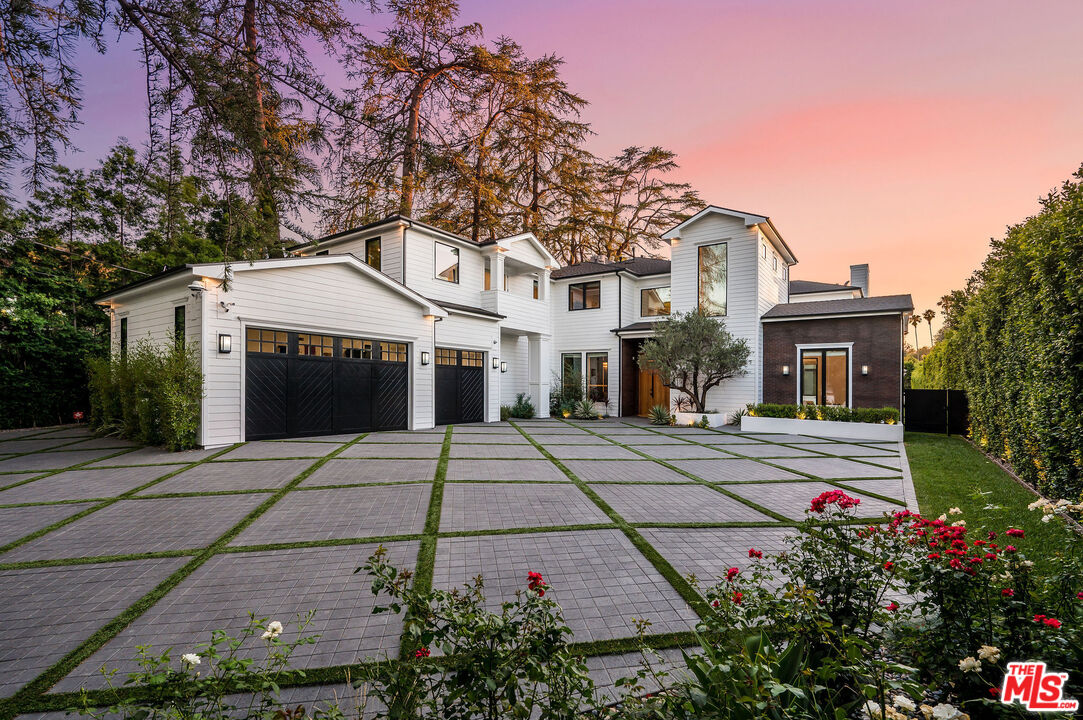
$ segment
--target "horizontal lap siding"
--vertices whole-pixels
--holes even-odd
[[[115,356],[120,350],[120,320],[126,317],[128,321],[128,350],[133,349],[139,341],[148,341],[157,346],[164,346],[173,340],[175,306],[184,305],[186,309],[186,342],[198,345],[200,304],[199,299],[191,297],[191,293],[186,287],[190,280],[186,278],[159,289],[139,294],[128,300],[112,303],[116,311],[111,324],[112,350]]]
[[[311,256],[326,250],[330,254],[351,254],[364,262],[366,258],[366,241],[372,238],[379,237],[381,242],[381,264],[380,271],[399,282],[402,282],[402,239],[403,229],[399,227],[393,227],[380,232],[370,231],[360,233],[348,239],[321,246],[310,247],[300,254]]]
[[[204,445],[219,445],[242,440],[244,338],[242,331],[242,321],[248,326],[265,326],[330,334],[389,339],[410,343],[411,427],[428,427],[432,425],[432,365],[420,367],[420,351],[432,351],[432,322],[423,318],[424,308],[352,268],[332,264],[307,267],[235,271],[227,293],[218,284],[206,293],[207,319],[205,326],[206,348],[204,355],[206,394],[204,405]],[[220,332],[233,336],[233,352],[225,355],[217,353],[217,336]],[[235,303],[227,313],[219,305],[220,301]]]
[[[631,287],[631,298],[626,310],[624,325],[634,322],[647,322],[665,320],[665,316],[642,316],[643,309],[641,299],[643,290],[662,287],[670,287],[671,283],[670,276],[652,276],[640,279],[634,283],[628,283]],[[671,300],[671,311],[673,309]]]
[[[579,279],[572,278],[552,282],[552,309],[553,347],[551,372],[559,378],[562,368],[560,357],[564,353],[608,352],[609,372],[609,413],[619,414],[620,382],[619,359],[619,340],[612,330],[618,327],[620,320],[620,290],[617,277],[613,274]],[[587,282],[600,280],[600,305],[599,309],[568,311],[568,286],[576,282]],[[584,357],[584,376],[586,370]]]
[[[785,263],[774,247],[762,233],[758,233],[759,250],[757,254],[758,276],[758,310],[760,317],[777,304],[787,302],[788,286],[785,270]],[[761,362],[755,362],[753,366],[756,379],[757,394],[756,401],[762,401],[763,369]],[[763,348],[763,330],[761,325],[757,333],[757,347]],[[766,247],[766,258],[764,258],[764,247]]]
[[[760,233],[756,227],[747,228],[742,220],[715,215],[708,215],[681,231],[681,238],[671,241],[672,308],[676,312],[689,312],[698,307],[698,246],[726,241],[728,245],[728,275],[727,316],[723,319],[728,331],[736,337],[745,339],[752,352],[750,356],[746,375],[726,381],[708,394],[708,408],[728,414],[756,400],[759,332],[759,315],[757,269]]]
[[[508,363],[508,373],[500,373],[500,404],[514,404],[518,393],[530,394],[528,385],[529,381],[529,339],[525,336],[519,336],[504,334],[501,338],[499,360]],[[547,408],[548,398],[531,398],[539,412]]]
[[[481,295],[484,285],[484,259],[479,249],[469,247],[450,241],[441,240],[409,227],[405,232],[405,257],[406,285],[422,295],[438,302],[443,301],[474,307],[481,307]],[[452,283],[435,278],[435,242],[459,249],[459,283]]]

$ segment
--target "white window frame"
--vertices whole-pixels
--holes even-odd
[[[829,350],[846,349],[848,366],[847,375],[847,403],[845,407],[853,408],[853,342],[838,342],[836,343],[809,343],[795,344],[796,351],[795,370],[795,404],[801,408],[801,390],[802,350]]]

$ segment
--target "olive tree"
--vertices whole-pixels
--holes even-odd
[[[746,340],[732,337],[721,320],[708,316],[697,310],[686,313],[678,313],[654,325],[654,336],[644,342],[639,355],[640,365],[656,371],[666,386],[683,392],[692,402],[696,413],[706,413],[706,400],[708,391],[729,379],[743,375],[747,372],[746,366],[751,352]]]

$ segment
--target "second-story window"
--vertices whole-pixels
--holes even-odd
[[[665,287],[651,288],[641,290],[641,316],[645,317],[660,316],[668,316],[670,313],[670,304],[671,300],[670,287]]]
[[[532,280],[532,293],[533,299],[539,299],[539,280],[536,278]]]
[[[489,291],[491,288],[491,261],[490,257],[485,259],[484,274],[484,290]]]
[[[381,237],[376,237],[366,240],[365,247],[365,263],[377,270],[381,270]]]
[[[600,307],[600,281],[592,281],[594,282],[578,283],[569,285],[568,308],[572,310],[594,309]]]
[[[186,311],[186,305],[175,306],[174,319],[174,339],[176,346],[182,349],[185,347]]]
[[[434,242],[435,254],[435,278],[441,280],[448,282],[455,283],[459,283],[459,249],[442,243]]]
[[[709,316],[725,316],[727,312],[728,258],[727,243],[703,245],[698,248],[698,304],[700,311]]]
[[[120,355],[123,361],[127,356],[128,334],[128,317],[120,318],[119,343]]]

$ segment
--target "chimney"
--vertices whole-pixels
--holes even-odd
[[[861,289],[862,293],[862,297],[869,297],[869,265],[867,264],[853,265],[850,266],[850,285]]]

